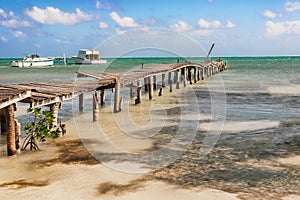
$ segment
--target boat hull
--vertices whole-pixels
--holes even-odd
[[[82,49],[80,51],[79,49],[77,56],[72,56],[75,62],[75,64],[106,64],[107,62],[106,60],[102,60],[100,59],[100,55],[99,51],[96,50]]]
[[[39,60],[28,60],[16,61],[12,61],[11,66],[14,67],[21,67],[19,68],[26,67],[46,67],[53,66],[54,63],[53,59],[41,59]]]

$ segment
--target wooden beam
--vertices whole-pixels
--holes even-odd
[[[8,97],[8,99],[2,102],[0,102],[0,109],[4,108],[10,105],[18,102],[31,96],[31,90],[25,90],[27,91],[23,91],[18,94],[18,93],[15,95],[10,96],[12,97]]]

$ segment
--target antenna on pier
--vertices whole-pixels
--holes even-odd
[[[207,56],[205,60],[205,63],[208,62],[208,59],[213,49],[215,44],[213,43]]]

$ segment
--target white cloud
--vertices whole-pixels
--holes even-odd
[[[99,1],[96,1],[96,7],[97,9],[110,10],[111,9],[111,5],[110,5],[109,1],[106,0],[105,4],[103,4]]]
[[[265,10],[263,13],[263,16],[270,19],[276,18],[277,16],[275,13],[269,10]]]
[[[27,35],[21,31],[11,31],[11,33],[14,37],[19,38],[24,37]]]
[[[220,21],[216,20],[208,21],[201,18],[201,19],[198,20],[198,24],[201,28],[210,29],[220,28],[222,27],[222,23]]]
[[[238,26],[229,20],[227,20],[227,22],[226,27],[229,28],[234,28]]]
[[[120,35],[121,34],[123,34],[127,31],[124,31],[118,28],[115,29],[116,33]]]
[[[108,24],[104,22],[100,22],[99,25],[98,25],[100,29],[104,29],[108,28]]]
[[[300,2],[298,1],[293,2],[288,0],[285,4],[285,8],[287,12],[292,12],[300,10]]]
[[[76,9],[76,13],[70,13],[64,12],[58,9],[59,8],[49,7],[49,6],[45,9],[43,9],[39,8],[35,6],[30,10],[26,9],[25,13],[33,19],[38,22],[42,24],[51,24],[49,25],[57,24],[72,25],[81,22],[86,21],[90,21],[92,18],[92,16],[82,11],[78,8]]]
[[[18,17],[14,15],[14,13],[10,11],[11,12],[6,13],[3,9],[0,8],[0,25],[6,27],[10,28],[25,27],[30,27],[31,25],[28,21],[24,20],[22,20]]]
[[[276,23],[271,21],[267,21],[266,24],[266,31],[265,35],[268,37],[273,37],[285,35],[300,35],[300,20],[296,20],[298,21],[292,21],[278,22]]]
[[[212,0],[208,0],[208,3],[212,3],[214,1]]]
[[[3,36],[1,36],[0,40],[5,43],[9,42],[8,41],[7,38],[6,38]]]
[[[180,20],[178,20],[177,23],[170,26],[171,28],[179,32],[182,32],[191,30],[193,27],[185,22]]]
[[[136,27],[138,26],[133,19],[134,18],[126,17],[126,16],[122,18],[115,12],[111,12],[113,13],[110,13],[111,18],[120,26],[123,27],[132,27],[130,28]]]

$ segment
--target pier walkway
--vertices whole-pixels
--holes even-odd
[[[187,83],[191,84],[211,76],[226,69],[226,65],[221,62],[207,62],[200,64],[187,62],[183,63],[159,64],[146,67],[142,65],[141,69],[129,72],[77,72],[77,80],[73,82],[40,82],[25,84],[0,84],[0,118],[1,134],[4,133],[7,135],[7,146],[8,156],[16,154],[15,142],[16,134],[17,121],[15,120],[14,113],[16,109],[16,102],[28,103],[30,107],[49,106],[51,111],[55,117],[53,124],[57,126],[58,111],[63,101],[72,99],[79,96],[79,111],[83,111],[84,105],[84,94],[88,93],[92,93],[93,101],[93,121],[99,121],[99,104],[103,105],[105,102],[105,89],[114,89],[114,112],[121,112],[122,100],[120,93],[122,87],[130,87],[130,95],[133,99],[136,90],[136,95],[135,104],[141,103],[142,87],[144,87],[144,91],[149,93],[149,99],[153,99],[153,91],[160,89],[160,96],[164,87],[168,85],[171,93],[174,87],[178,90],[181,82],[185,88]],[[98,91],[100,91],[100,103],[98,99]],[[157,77],[161,78],[160,82]]]

